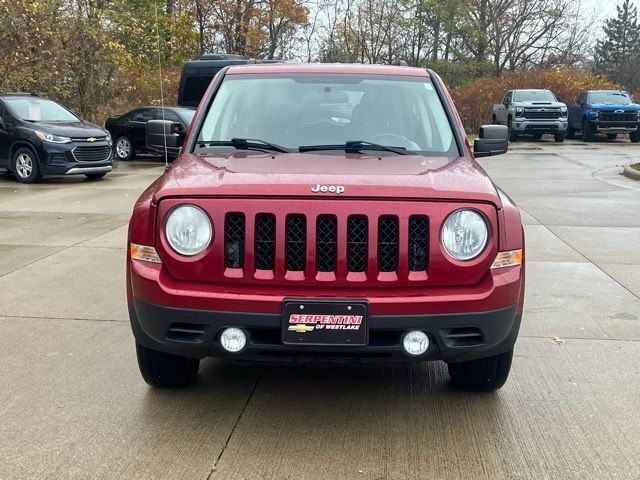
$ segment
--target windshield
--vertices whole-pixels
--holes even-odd
[[[177,109],[176,112],[183,120],[187,126],[189,126],[195,114],[195,110],[185,109]]]
[[[230,75],[225,78],[211,105],[198,138],[202,142],[228,141],[235,138],[258,139],[290,149],[296,149],[302,146],[331,145],[343,145],[348,141],[358,140],[396,147],[427,155],[459,156],[451,126],[441,102],[430,80],[426,78],[334,74],[298,75]]]
[[[557,101],[555,97],[551,91],[547,90],[524,90],[514,92],[514,102],[555,102]]]
[[[632,99],[626,93],[613,91],[611,92],[589,92],[589,102],[593,104],[606,104],[625,105],[629,105],[633,103]]]
[[[22,120],[29,121],[58,122],[76,122],[80,120],[77,117],[67,110],[58,104],[50,100],[33,97],[16,97],[14,98],[5,98],[5,101]]]

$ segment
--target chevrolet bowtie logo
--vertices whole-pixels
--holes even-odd
[[[87,139],[87,142],[95,142],[97,139],[95,137],[91,137]]]
[[[301,324],[295,324],[297,325],[292,325],[288,327],[289,332],[290,331],[294,331],[300,333],[308,332],[314,330],[314,326],[312,326]]]

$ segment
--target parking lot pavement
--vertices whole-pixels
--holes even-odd
[[[242,367],[206,360],[196,385],[184,390],[152,390],[140,379],[126,313],[124,283],[126,224],[134,200],[163,170],[163,164],[147,161],[122,164],[102,181],[90,182],[80,178],[57,179],[29,187],[0,174],[0,479],[63,478],[337,479],[500,479],[640,479],[640,260],[640,183],[619,176],[620,165],[640,161],[640,147],[623,142],[585,144],[569,141],[559,145],[552,142],[517,142],[508,155],[481,160],[482,165],[521,207],[527,236],[527,293],[525,313],[509,382],[495,395],[462,394],[449,389],[444,364],[428,364],[405,368],[312,368]]]

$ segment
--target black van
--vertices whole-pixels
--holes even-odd
[[[183,68],[180,81],[178,95],[178,105],[185,107],[197,107],[200,101],[214,76],[223,68],[227,66],[261,63],[281,63],[281,60],[264,60],[248,59],[240,55],[226,54],[221,54],[205,54],[198,59],[187,62]]]

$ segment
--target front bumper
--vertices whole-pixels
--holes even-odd
[[[590,120],[589,123],[593,129],[595,133],[628,133],[635,132],[638,128],[638,122],[620,121],[608,121]]]
[[[99,173],[106,173],[112,171],[113,157],[110,144],[105,141],[90,144],[86,143],[77,143],[75,142],[63,144],[42,143],[38,148],[38,154],[40,161],[41,172],[45,175],[73,175]],[[101,149],[109,149],[108,156],[97,161],[81,161],[76,154],[78,147],[85,148],[90,147]]]
[[[533,134],[536,133],[549,134],[566,133],[568,122],[567,117],[556,120],[550,119],[535,119],[537,120],[522,118],[517,118],[511,122],[512,130],[517,133],[529,133]]]
[[[503,353],[513,348],[520,326],[521,314],[515,305],[495,311],[446,314],[402,315],[370,315],[368,320],[369,326],[369,343],[364,346],[336,346],[286,345],[281,342],[281,314],[200,310],[166,307],[135,299],[129,310],[132,328],[137,342],[149,348],[173,354],[194,358],[202,358],[212,356],[247,362],[321,363],[404,363],[428,360],[443,360],[449,362],[459,362]],[[219,337],[222,330],[230,326],[242,328],[248,333],[249,340],[245,349],[237,354],[228,353],[220,347]],[[420,356],[409,356],[402,348],[402,336],[405,332],[416,329],[422,330],[429,336],[431,344],[426,353]]]

